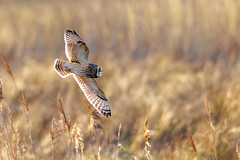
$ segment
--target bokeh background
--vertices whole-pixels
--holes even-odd
[[[74,159],[69,154],[69,137],[66,131],[60,131],[53,144],[50,132],[53,122],[52,118],[60,113],[57,107],[57,94],[61,94],[62,106],[66,115],[71,121],[71,131],[76,122],[84,145],[83,153],[77,154],[76,159],[147,159],[150,152],[151,159],[236,159],[240,157],[238,153],[238,141],[240,137],[240,123],[239,119],[240,109],[240,65],[239,61],[240,29],[240,1],[230,0],[201,0],[197,1],[187,0],[183,1],[177,0],[168,1],[160,0],[143,1],[110,0],[90,1],[85,0],[75,1],[0,1],[0,52],[5,58],[11,68],[15,83],[1,62],[0,69],[0,76],[3,86],[3,90],[1,127],[0,158],[5,159],[36,159]],[[113,115],[108,118],[95,116],[95,119],[102,129],[96,130],[92,135],[91,126],[91,120],[84,96],[74,79],[70,77],[63,79],[54,71],[53,66],[55,58],[66,59],[64,52],[63,32],[67,29],[73,29],[83,38],[90,50],[89,61],[102,67],[104,74],[97,80],[103,89],[109,101]],[[20,92],[24,92],[30,111],[24,114],[23,106],[18,96]],[[145,149],[144,123],[148,116],[148,122],[147,127],[150,131],[149,146]],[[211,110],[209,115],[206,108]],[[122,125],[120,133],[118,127]]]

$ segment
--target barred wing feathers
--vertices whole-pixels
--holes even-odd
[[[88,62],[89,49],[88,48],[79,35],[73,30],[74,31],[69,30],[65,30],[64,34],[65,48],[65,52],[66,56],[70,62],[75,62],[84,63]]]
[[[67,71],[63,69],[63,66],[68,63],[70,63],[59,59],[56,59],[54,63],[54,68],[57,73],[63,78],[65,78],[70,75],[73,73]]]
[[[111,113],[109,104],[102,89],[96,81],[95,79],[91,78],[89,78],[81,77],[75,74],[73,74],[74,77],[80,87],[88,100],[98,111],[106,117],[111,116]]]

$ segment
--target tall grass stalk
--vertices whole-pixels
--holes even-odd
[[[13,132],[14,137],[13,142],[14,143],[13,146],[14,150],[16,146],[17,153],[16,154],[17,160],[19,156],[20,159],[22,159],[21,150],[20,152],[19,145],[19,140],[17,136],[17,131],[16,133],[15,129],[13,125],[13,121],[12,114],[10,108],[9,106],[7,109],[8,113],[8,117],[12,132]]]
[[[187,131],[188,137],[191,147],[197,158],[199,160],[198,155],[197,149],[195,145],[194,141],[192,137],[192,135],[190,131]]]
[[[150,131],[147,127],[148,121],[148,117],[147,117],[144,124],[144,134],[145,146],[144,151],[145,149],[145,154],[148,160],[149,158],[150,160],[151,156],[150,152],[148,148],[152,147],[151,146],[149,142],[150,136]]]
[[[60,94],[60,92],[58,92],[57,101],[57,108],[60,114],[65,125],[67,129],[67,133],[69,138],[70,145],[69,143],[69,159],[73,159],[72,158],[76,159],[75,154],[73,148],[74,148],[73,146],[73,142],[71,134],[70,126],[71,126],[70,122],[67,118],[63,108],[62,106],[62,102]]]
[[[121,122],[119,125],[117,140],[118,141],[117,144],[117,150],[116,159],[118,159],[119,149],[120,148],[122,148],[122,146],[120,142],[120,137],[122,126]]]
[[[31,142],[32,148],[32,149],[34,156],[35,160],[37,159],[36,154],[36,153],[33,140],[32,136],[32,132],[31,125],[27,111],[29,111],[29,109],[28,104],[23,92],[21,92],[18,88],[14,77],[12,73],[11,69],[4,56],[2,55],[0,55],[2,61],[5,68],[7,72],[11,77],[14,83],[14,85],[17,91],[17,94],[23,105],[22,106],[25,117],[27,124],[29,132],[29,137]]]
[[[237,159],[239,160],[240,158],[239,145],[238,141],[237,140],[235,148]]]
[[[215,142],[216,136],[215,137],[216,131],[212,121],[211,111],[209,105],[208,100],[206,94],[205,96],[205,110],[207,114],[208,118],[208,121],[211,132],[211,146],[215,159],[217,159],[217,155]]]

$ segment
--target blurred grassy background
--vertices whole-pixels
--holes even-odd
[[[240,2],[233,0],[194,1],[190,0],[154,1],[116,1],[102,0],[91,3],[85,0],[79,1],[17,1],[0,1],[0,53],[5,57],[12,69],[18,88],[25,93],[30,107],[29,118],[31,120],[33,140],[36,150],[36,154],[39,159],[50,159],[52,154],[51,139],[49,132],[53,116],[58,112],[56,106],[56,98],[59,90],[62,96],[64,110],[71,120],[72,126],[76,121],[82,133],[85,146],[84,153],[85,159],[93,158],[100,146],[102,159],[116,159],[117,151],[117,136],[119,124],[123,124],[119,142],[125,149],[119,149],[118,158],[123,159],[145,159],[144,148],[144,124],[146,117],[149,117],[148,128],[151,132],[150,144],[153,146],[149,149],[153,159],[196,159],[187,136],[187,130],[191,131],[197,150],[198,159],[237,159],[236,146],[240,133],[238,115],[240,114],[239,101],[240,82],[239,73]],[[90,50],[89,62],[101,65],[105,74],[97,80],[101,85],[110,103],[112,111],[112,118],[102,118],[101,124],[103,128],[102,132],[92,140],[90,132],[86,128],[89,124],[89,114],[84,102],[84,97],[73,78],[61,79],[52,67],[55,58],[65,59],[63,33],[65,29],[73,29],[84,39]],[[4,94],[3,107],[9,106],[12,110],[14,127],[18,129],[20,136],[26,139],[26,148],[23,154],[26,159],[33,159],[33,153],[29,144],[28,131],[25,118],[13,82],[1,64],[0,77],[3,82]],[[204,107],[204,98],[206,94],[208,98],[215,132],[212,133]],[[12,133],[8,126],[7,137],[1,134],[2,141],[1,158],[6,158],[4,147],[4,139],[11,141]],[[60,147],[55,155],[64,160],[67,156],[66,151]],[[109,131],[109,144],[104,137]],[[1,125],[6,125],[10,123],[2,121]],[[216,153],[212,148],[216,148]]]

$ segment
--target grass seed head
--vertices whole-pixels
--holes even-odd
[[[2,55],[0,55],[1,59],[6,70],[13,79],[14,79],[13,75],[8,63],[7,62],[4,56]]]
[[[21,94],[21,100],[25,107],[28,112],[29,112],[29,108],[27,100],[23,91]]]
[[[190,131],[187,131],[188,134],[188,138],[193,151],[196,153],[197,153],[197,150],[193,139]]]
[[[147,127],[148,121],[148,117],[147,117],[144,124],[144,134],[145,146],[144,151],[145,149],[145,154],[148,160],[149,159],[151,158],[151,155],[149,149],[151,146],[150,142],[149,144],[150,135],[150,131]]]
[[[69,117],[66,117],[66,115],[62,106],[62,102],[60,92],[58,92],[57,101],[57,108],[59,112],[63,119],[63,121],[64,121],[66,125],[68,130],[70,131],[71,122]]]
[[[71,132],[71,136],[74,144],[74,148],[75,148],[77,155],[79,152],[80,150],[80,154],[83,155],[84,145],[83,140],[83,136],[81,130],[77,125],[77,123],[75,123],[72,128]]]

